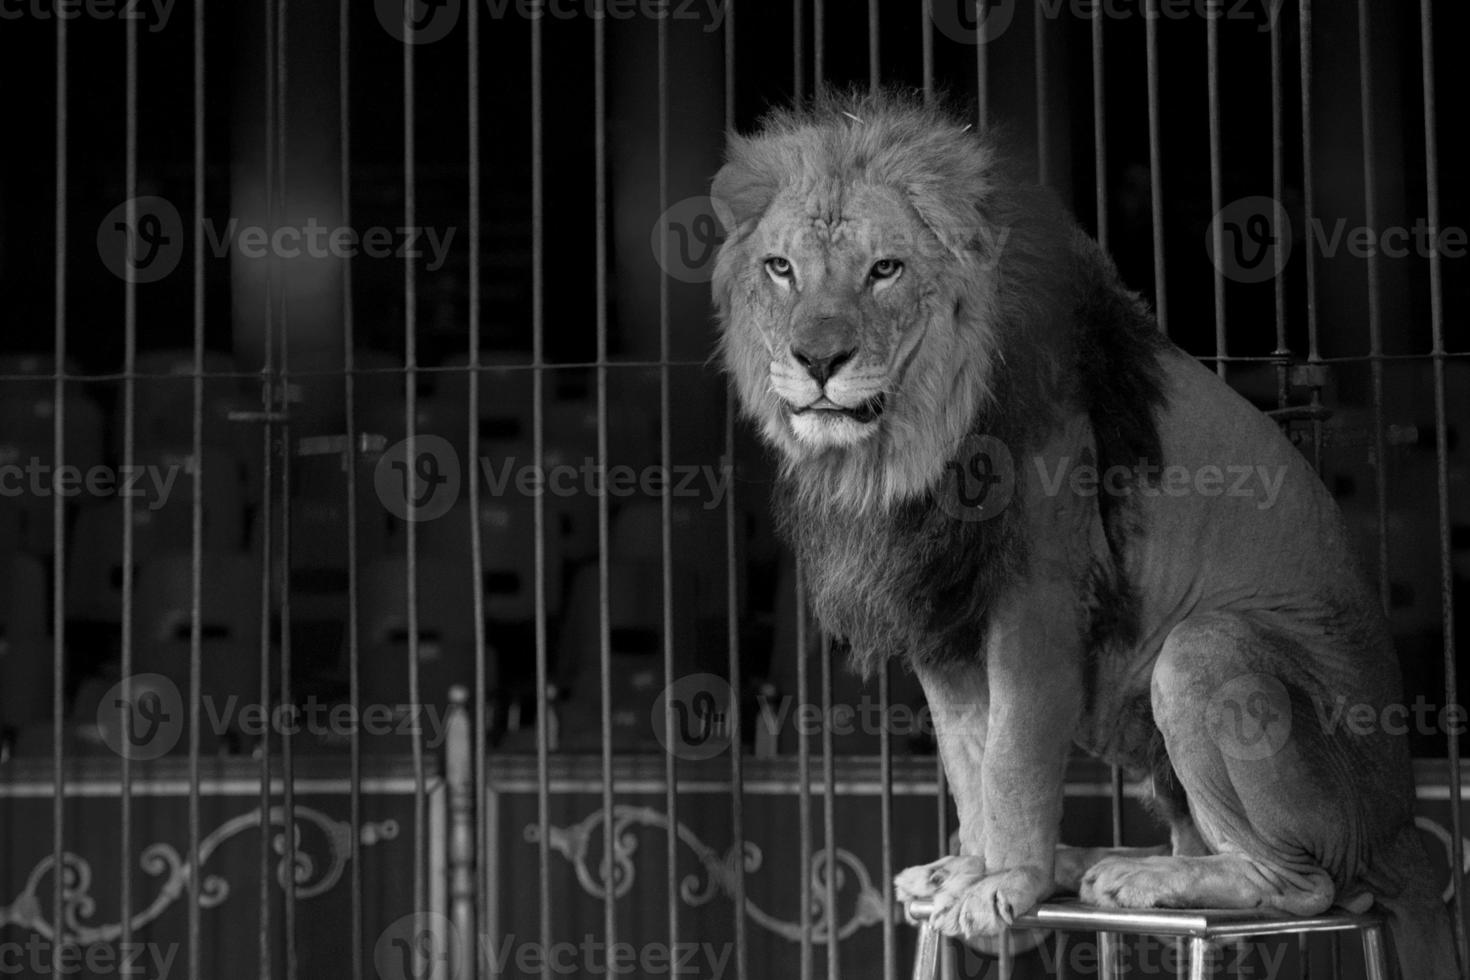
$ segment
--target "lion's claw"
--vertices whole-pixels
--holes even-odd
[[[895,883],[898,896],[906,905],[916,899],[929,899],[933,904],[929,923],[942,934],[965,940],[994,936],[1013,925],[1018,914],[1032,908],[1048,893],[1050,882],[1040,869],[1017,868],[987,874],[982,859],[971,856],[945,858],[931,864],[908,869],[896,876]]]

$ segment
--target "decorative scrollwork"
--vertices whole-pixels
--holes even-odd
[[[96,902],[91,893],[93,874],[90,864],[76,853],[63,852],[60,873],[55,875],[55,856],[48,854],[29,873],[24,890],[8,905],[0,906],[0,926],[13,925],[32,930],[47,939],[57,938],[58,924],[46,917],[51,903],[41,901],[42,883],[50,875],[61,892],[62,919],[59,932],[69,941],[84,945],[115,940],[123,933],[122,921],[99,924],[90,922],[96,913]],[[288,827],[283,806],[270,807],[265,826],[282,828],[271,836],[272,849],[281,857],[276,870],[277,883],[283,888],[294,879],[296,897],[309,900],[331,889],[340,879],[351,856],[351,826],[310,807],[298,805],[293,808],[294,821],[288,830],[296,844],[293,873],[285,844]],[[130,925],[135,931],[153,921],[181,898],[187,898],[192,871],[187,855],[168,843],[156,842],[145,847],[139,854],[139,868],[151,878],[159,879],[158,892],[148,905],[131,915]],[[225,822],[198,842],[201,868],[225,842],[262,824],[261,810],[257,808]],[[199,881],[198,900],[201,908],[216,908],[230,896],[230,884],[218,874],[204,874]],[[389,820],[361,826],[360,840],[365,847],[398,837],[397,821]],[[326,859],[319,864],[304,848],[303,827],[313,828],[325,841]]]
[[[680,880],[680,899],[692,908],[709,903],[718,892],[734,900],[737,876],[758,872],[764,859],[760,847],[747,840],[739,856],[733,847],[724,855],[702,841],[681,822],[671,829],[667,814],[649,807],[614,806],[611,829],[613,853],[601,855],[596,875],[591,869],[589,855],[593,840],[601,841],[603,833],[593,833],[606,822],[605,810],[598,809],[576,824],[548,828],[548,844],[572,865],[582,889],[594,898],[605,898],[609,880],[615,900],[627,894],[636,880],[633,856],[639,843],[631,828],[642,826],[672,831],[698,860],[705,874],[692,873]],[[856,855],[838,848],[835,865],[828,850],[814,852],[810,869],[812,905],[809,921],[786,921],[777,918],[745,898],[745,915],[768,931],[792,941],[799,941],[805,932],[816,942],[824,942],[835,920],[838,939],[845,939],[864,927],[883,922],[887,915],[882,895],[874,886],[866,867]],[[827,885],[830,875],[836,892],[842,894],[851,882],[857,893],[851,915],[839,921],[839,911],[828,906]],[[532,844],[540,841],[539,823],[526,826],[523,837]]]

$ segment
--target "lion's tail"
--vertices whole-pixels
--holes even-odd
[[[1418,834],[1414,832],[1401,835],[1396,847],[1394,877],[1403,883],[1401,889],[1375,890],[1376,908],[1385,914],[1401,977],[1406,980],[1457,980],[1462,976],[1449,912],[1440,892],[1439,877],[1433,871]]]
[[[1461,975],[1448,911],[1433,886],[1425,883],[1409,890],[1392,900],[1379,899],[1379,906],[1386,914],[1388,927],[1399,968],[1399,976],[1405,980],[1457,980]]]

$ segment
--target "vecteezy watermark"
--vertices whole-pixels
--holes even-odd
[[[709,282],[713,276],[716,255],[727,234],[732,220],[728,209],[719,201],[705,194],[682,199],[669,207],[660,217],[652,230],[651,245],[655,260],[666,274],[682,282],[698,284]]]
[[[150,33],[156,33],[165,29],[175,6],[175,0],[0,0],[0,21],[28,19],[45,21],[54,18],[65,20],[84,19],[102,21],[119,20],[123,21],[136,20],[145,23]]]
[[[1087,20],[1099,18],[1120,21],[1156,18],[1160,20],[1218,19],[1257,22],[1262,33],[1269,32],[1278,21],[1285,0],[1161,0],[1151,9],[1144,0],[1036,0],[1036,16],[1051,20],[1066,16]],[[935,0],[931,7],[934,26],[948,38],[962,44],[984,44],[997,40],[1010,28],[1018,12],[1018,0]]]
[[[712,758],[725,751],[731,744],[731,689],[727,681],[713,674],[699,673],[679,678],[661,691],[652,708],[651,721],[656,738],[665,751],[679,758],[694,761]]]
[[[1176,978],[1188,971],[1188,946],[1166,937],[1140,936],[1136,942],[1115,944],[1106,954],[1112,957],[1119,975],[1133,977]],[[1240,943],[1208,947],[1204,964],[1206,975],[1225,975],[1233,978],[1271,980],[1284,975],[1285,944],[1258,944]],[[1041,943],[1037,949],[1043,973],[1049,976],[1083,976],[1100,974],[1104,955],[1094,935],[1078,934],[1065,943]],[[967,950],[966,956],[976,955]]]
[[[697,942],[608,942],[594,935],[548,942],[524,940],[514,935],[465,937],[449,918],[431,911],[407,915],[390,924],[375,942],[373,959],[379,980],[464,980],[483,973],[493,976],[526,975],[587,976],[690,977],[702,980],[719,980],[727,973],[735,946],[731,943]]]
[[[686,464],[642,466],[606,465],[589,457],[577,462],[537,463],[510,455],[480,457],[469,477],[479,479],[489,498],[550,496],[560,498],[579,496],[621,498],[670,496],[676,499],[699,500],[703,509],[716,510],[723,502],[734,473],[728,465]],[[407,438],[389,447],[377,461],[373,482],[380,501],[394,516],[411,521],[431,521],[446,515],[459,498],[463,476],[458,452],[445,438],[434,435],[415,435],[411,443]]]
[[[1383,734],[1396,737],[1412,734],[1459,737],[1470,730],[1470,708],[1457,703],[1434,704],[1421,695],[1412,702],[1358,700],[1343,694],[1317,694],[1299,697],[1300,708],[1294,710],[1287,688],[1279,678],[1267,672],[1247,672],[1231,678],[1214,691],[1206,710],[1207,731],[1225,754],[1238,760],[1253,761],[1272,757],[1284,748],[1295,729],[1315,723],[1316,730],[1329,737],[1367,737]]]
[[[1206,251],[1215,267],[1229,280],[1244,283],[1260,283],[1274,278],[1287,265],[1298,237],[1286,209],[1279,201],[1267,196],[1252,196],[1233,201],[1217,213],[1205,235]],[[1344,218],[1328,219],[1313,215],[1307,223],[1307,236],[1316,255],[1330,260],[1344,253],[1353,258],[1364,259],[1379,256],[1395,260],[1414,257],[1427,259],[1436,254],[1448,259],[1461,259],[1470,253],[1470,233],[1463,227],[1436,228],[1422,217],[1410,225],[1393,224],[1378,228],[1361,225],[1353,226]]]
[[[471,964],[463,962],[459,933],[453,922],[441,914],[430,912],[418,912],[401,918],[390,924],[379,937],[374,945],[373,960],[379,980],[458,980],[462,977],[469,977]]]
[[[443,743],[447,729],[446,708],[436,704],[353,704],[321,701],[311,696],[300,704],[262,705],[233,695],[221,698],[205,693],[200,700],[200,726],[221,737],[232,732],[251,739],[268,735],[311,735],[327,740],[344,741],[356,733],[364,737],[409,736],[419,732],[426,747],[436,748]],[[98,726],[103,743],[119,756],[136,761],[150,761],[172,752],[182,739],[189,716],[179,687],[169,676],[146,672],[118,682],[106,693],[98,707]]]
[[[162,980],[169,975],[180,950],[179,944],[135,941],[101,942],[83,944],[60,942],[32,933],[25,940],[0,942],[0,976],[18,975],[32,977],[85,975],[91,977],[116,975],[126,977],[138,976],[154,980]]]
[[[1113,497],[1220,497],[1253,499],[1258,510],[1270,509],[1278,500],[1286,478],[1286,466],[1239,463],[1183,465],[1140,459],[1136,463],[1100,465],[1091,450],[1083,449],[1077,456],[1063,455],[1053,459],[1037,454],[1020,464],[1003,441],[991,435],[973,434],[967,437],[946,465],[935,495],[937,505],[949,516],[965,522],[987,521],[1006,511],[1016,494],[1018,482],[1024,481],[1049,498],[1067,493],[1080,497],[1108,496]]]
[[[1268,673],[1250,672],[1233,677],[1216,691],[1206,706],[1205,720],[1206,730],[1224,755],[1242,761],[1258,761],[1273,756],[1283,748],[1289,739],[1293,724],[1293,712],[1288,692],[1280,680]]]
[[[363,256],[373,259],[426,259],[425,269],[437,272],[447,260],[457,228],[371,226],[363,229],[326,225],[310,217],[304,224],[273,227],[243,224],[235,217],[221,223],[206,217],[197,232],[204,237],[206,254],[216,259],[234,255],[250,260],[273,258],[349,259]],[[180,264],[187,239],[186,226],[176,207],[164,197],[142,196],[120,203],[101,220],[97,231],[98,254],[105,267],[119,278],[137,283],[157,282],[175,271]]]
[[[725,20],[724,0],[600,0],[522,0],[374,0],[379,22],[390,35],[401,42],[418,45],[435,43],[447,37],[458,24],[467,4],[482,3],[486,14],[493,20],[512,18],[524,20],[550,19],[554,20],[593,19],[603,18],[616,21],[636,19],[698,22],[707,34],[719,30]]]
[[[84,469],[68,464],[56,466],[50,461],[36,457],[25,459],[0,455],[0,498],[37,497],[129,497],[145,499],[147,510],[157,510],[166,505],[180,474],[189,469],[185,464],[138,464],[113,467],[99,464]]]

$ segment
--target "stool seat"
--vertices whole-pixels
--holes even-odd
[[[1102,978],[1118,977],[1115,953],[1119,936],[1140,935],[1189,939],[1188,975],[1193,980],[1205,978],[1212,949],[1219,943],[1269,936],[1335,932],[1356,932],[1361,934],[1368,980],[1388,980],[1384,939],[1384,920],[1379,916],[1336,909],[1308,918],[1272,911],[1228,909],[1121,909],[1096,907],[1076,900],[1059,900],[1041,905],[1013,921],[1015,930],[1048,929],[1066,932],[1092,932],[1098,935]],[[920,900],[909,904],[908,915],[919,923],[921,930],[914,972],[914,980],[933,980],[938,974],[938,952],[943,938],[928,925],[933,903]],[[1001,977],[1009,976],[1008,957],[1002,956]]]

